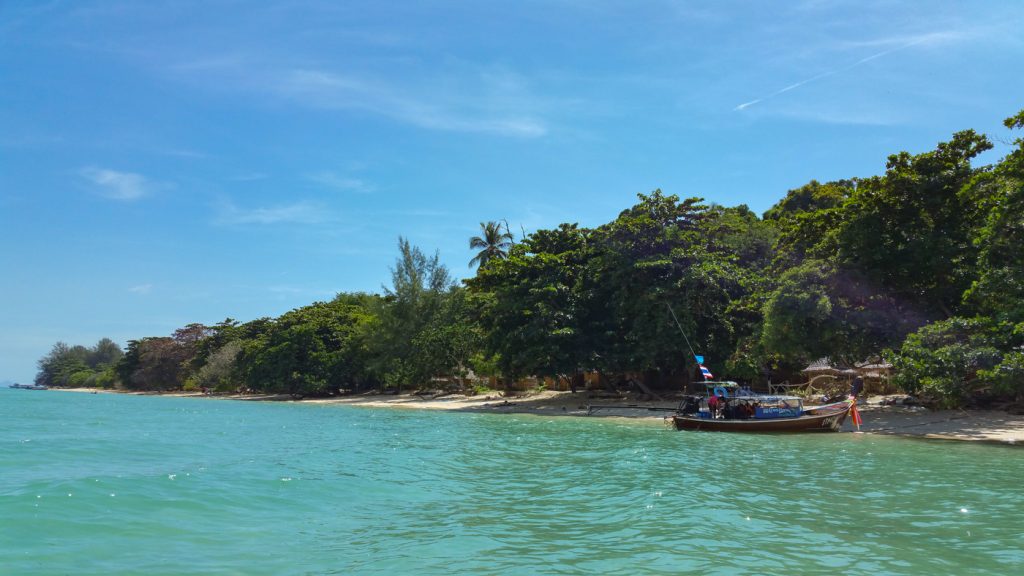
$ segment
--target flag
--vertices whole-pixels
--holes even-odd
[[[699,367],[702,374],[705,380],[709,380],[714,378],[712,374],[703,364],[699,364]]]
[[[854,397],[851,407],[850,412],[853,422],[859,431],[862,423],[862,419],[857,408],[857,403]]]
[[[702,365],[704,361],[704,357],[701,355],[695,355],[696,362],[700,365],[701,363]]]

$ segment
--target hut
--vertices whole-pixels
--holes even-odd
[[[812,362],[801,371],[808,379],[807,385],[809,393],[830,386],[835,382],[851,383],[855,377],[863,378],[865,391],[871,393],[890,393],[890,378],[892,370],[892,365],[880,358],[873,358],[848,366],[837,365],[830,358],[826,357]]]

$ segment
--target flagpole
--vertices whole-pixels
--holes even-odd
[[[673,309],[670,304],[666,302],[666,306],[667,306],[674,320],[676,325],[683,337],[695,360],[697,361],[697,356],[692,346],[689,342],[684,330],[683,330],[679,321],[675,314]],[[696,363],[700,364],[700,362]]]

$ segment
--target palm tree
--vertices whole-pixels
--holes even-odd
[[[503,259],[507,257],[508,251],[513,244],[514,239],[507,226],[498,221],[480,222],[482,236],[475,236],[470,239],[470,248],[480,250],[469,263],[470,267],[477,266],[483,268],[491,259]]]

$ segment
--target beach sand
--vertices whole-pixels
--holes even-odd
[[[497,394],[473,396],[457,395],[424,396],[408,394],[394,395],[362,395],[300,400],[304,403],[335,404],[376,408],[447,410],[512,414],[533,414],[551,416],[608,417],[640,419],[653,423],[661,423],[678,404],[678,400],[640,401],[630,397],[578,392],[540,391],[505,398]],[[860,401],[859,408],[864,420],[860,432],[865,433],[948,440],[992,442],[1024,446],[1024,415],[1014,415],[999,411],[957,410],[932,411],[916,406],[892,406],[880,404],[880,397]],[[293,401],[288,395],[225,395],[207,396],[200,393],[162,393],[166,396],[253,401]],[[110,393],[125,393],[110,391],[95,391],[91,389],[52,389],[62,391]],[[852,432],[856,429],[848,418],[843,431]],[[153,395],[157,393],[132,393],[128,394]]]

